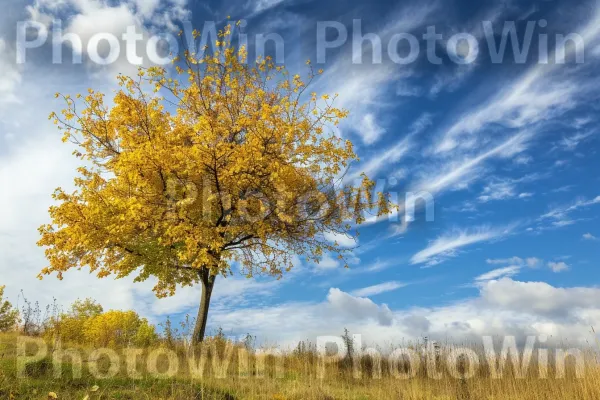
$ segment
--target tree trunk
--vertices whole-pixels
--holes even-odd
[[[193,334],[192,341],[195,344],[201,343],[204,339],[206,328],[211,296],[216,277],[215,275],[209,275],[208,271],[202,272],[202,291],[200,304]]]

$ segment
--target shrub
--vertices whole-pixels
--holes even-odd
[[[93,300],[89,299],[75,301],[68,313],[64,313],[54,320],[50,327],[45,332],[46,337],[60,337],[61,342],[91,345],[98,347],[122,347],[131,346],[146,347],[155,343],[158,338],[154,326],[148,323],[147,319],[141,318],[135,311],[113,311],[103,312],[102,306]]]
[[[5,286],[0,286],[0,331],[4,332],[12,329],[16,326],[18,319],[18,310],[14,309],[11,303],[3,299]]]
[[[94,317],[99,315],[103,313],[103,307],[94,300],[89,298],[84,299],[86,300],[77,300],[72,304],[71,309],[70,315],[75,318],[80,319],[85,319]]]
[[[116,311],[112,310],[88,319],[84,322],[83,333],[86,342],[96,346],[107,346],[118,347],[135,345],[136,346],[147,346],[153,343],[157,337],[154,326],[150,325],[146,319],[140,318],[138,314],[133,311]]]
[[[45,333],[45,337],[59,337],[62,341],[70,343],[83,343],[85,339],[84,330],[84,325],[87,320],[102,314],[103,310],[102,306],[90,298],[83,300],[76,300],[72,305],[69,313],[65,313],[54,319],[48,328]]]

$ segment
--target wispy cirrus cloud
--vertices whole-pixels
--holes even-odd
[[[370,178],[374,178],[384,169],[400,161],[410,150],[414,145],[411,137],[407,136],[391,147],[371,156],[365,164],[357,166],[353,171],[344,178],[344,182],[350,182],[356,179],[359,179],[361,174],[364,173]]]
[[[565,226],[572,225],[578,221],[578,219],[574,219],[570,216],[577,211],[596,204],[600,204],[600,196],[598,196],[593,199],[589,200],[582,198],[577,199],[569,205],[560,206],[552,209],[538,218],[538,223],[542,223],[547,220],[550,220],[551,226],[556,228]],[[538,226],[538,230],[548,229],[548,227],[543,225]]]
[[[490,149],[473,157],[465,159],[462,157],[454,163],[449,165],[445,163],[440,166],[440,168],[433,173],[421,179],[421,181],[414,185],[415,191],[426,191],[434,195],[457,185],[462,185],[480,177],[477,173],[484,162],[489,159],[494,158],[504,158],[513,156],[525,150],[527,146],[527,142],[533,137],[533,132],[526,131],[517,134],[504,141]]]
[[[455,149],[472,150],[481,145],[481,137],[477,134],[483,129],[495,123],[508,128],[525,128],[540,122],[553,119],[572,109],[589,95],[594,93],[598,86],[590,85],[589,80],[573,76],[570,70],[560,63],[537,63],[512,82],[504,82],[502,90],[481,105],[462,114],[447,130],[442,133],[433,147],[434,153],[446,153]],[[578,31],[585,45],[593,43],[600,37],[600,6],[596,6],[591,18]],[[567,58],[575,51],[576,47],[566,47]],[[586,67],[595,64],[591,61]]]
[[[543,175],[536,173],[523,176],[519,178],[493,178],[484,188],[478,199],[481,202],[486,202],[498,200],[504,200],[517,198],[522,199],[533,196],[533,193],[527,192],[521,192],[518,187],[519,184],[533,182],[542,178]]]
[[[583,132],[578,132],[570,136],[563,137],[563,139],[558,142],[557,147],[559,147],[566,151],[575,151],[580,144],[585,141],[590,137],[596,134],[598,131],[591,129]]]
[[[515,256],[510,258],[498,259],[486,259],[486,263],[494,265],[503,264],[515,264],[519,266],[526,266],[532,268],[538,267],[537,266],[544,261],[536,257],[531,257],[523,258]]]
[[[412,73],[409,66],[399,70],[398,65],[389,62],[385,62],[375,65],[369,61],[373,50],[371,42],[366,40],[359,53],[366,62],[360,63],[352,62],[357,56],[357,52],[353,51],[352,46],[348,46],[325,71],[317,83],[317,91],[325,93],[338,93],[337,106],[353,110],[348,120],[342,123],[342,129],[356,132],[365,145],[372,145],[379,141],[387,131],[383,116],[391,101],[396,93],[389,89]],[[417,5],[401,5],[382,28],[374,33],[383,40],[393,34],[400,32],[410,32],[424,25],[438,9],[439,5],[435,2],[422,2]]]
[[[362,297],[367,297],[376,295],[396,290],[403,287],[407,286],[407,284],[402,282],[394,281],[389,281],[391,282],[386,282],[379,284],[366,287],[352,291],[351,294],[355,296]]]
[[[493,228],[485,226],[470,230],[454,230],[444,234],[433,241],[424,249],[414,254],[410,260],[411,264],[419,264],[434,265],[457,255],[459,249],[476,243],[485,242],[500,238],[509,235],[513,229],[511,226],[503,228]]]
[[[391,147],[387,147],[380,151],[370,156],[364,164],[358,164],[345,178],[345,183],[359,178],[363,172],[370,178],[375,178],[378,174],[394,165],[399,163],[408,153],[416,147],[416,136],[426,130],[432,123],[432,113],[424,112],[409,126],[408,134]]]
[[[485,273],[475,278],[476,283],[479,283],[504,277],[510,277],[515,275],[519,273],[521,269],[521,267],[517,265],[513,265],[506,267],[498,268]]]

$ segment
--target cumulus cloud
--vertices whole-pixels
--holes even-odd
[[[175,33],[178,29],[175,22],[184,18],[189,13],[186,8],[187,0],[169,0],[162,2],[155,0],[131,0],[113,3],[102,0],[37,0],[27,8],[31,20],[50,25],[51,21],[69,21],[63,28],[63,37],[78,38],[73,41],[67,39],[64,44],[70,47],[75,54],[88,56],[83,59],[94,72],[106,71],[111,78],[117,73],[135,75],[139,66],[150,66],[152,62],[148,56],[147,49],[149,37],[153,34]],[[106,66],[99,65],[93,62],[88,62],[91,56],[102,58],[107,57],[111,49],[105,40],[99,41],[96,47],[96,54],[91,54],[88,50],[93,37],[99,38],[98,34],[114,36],[119,42],[119,57]],[[135,29],[135,33],[142,36],[133,50],[121,44],[122,35],[126,33],[129,29]],[[112,51],[117,51],[115,46]]]
[[[571,313],[575,316],[579,310],[596,309],[600,298],[600,289],[579,287],[573,288],[558,288],[543,282],[521,282],[506,278],[496,281],[491,281],[481,289],[481,297],[488,305],[506,310],[518,311],[538,315],[562,318],[567,318]]]
[[[315,340],[317,335],[341,335],[345,326],[353,333],[363,334],[364,342],[384,345],[409,340],[417,340],[425,335],[435,340],[448,340],[460,343],[465,341],[476,342],[484,335],[500,336],[513,335],[521,339],[528,335],[547,335],[558,343],[565,339],[583,345],[594,338],[589,327],[600,325],[600,289],[581,287],[559,288],[543,282],[522,282],[506,277],[498,280],[487,281],[478,286],[479,296],[439,307],[399,309],[395,311],[384,305],[378,305],[370,300],[354,296],[332,287],[323,302],[286,303],[276,306],[252,307],[241,310],[222,309],[210,315],[214,325],[235,332],[249,332],[261,338],[273,339],[273,332],[277,332],[277,337],[283,345],[295,346],[299,340]]]
[[[528,266],[532,268],[538,266],[542,261],[541,259],[534,257],[529,257],[525,260],[527,265]]]
[[[548,267],[554,272],[559,272],[566,271],[570,269],[569,265],[562,261],[558,261],[560,262],[550,262],[548,263]]]
[[[594,241],[599,239],[590,233],[586,233],[584,234],[583,234],[582,238],[586,240],[590,240]]]
[[[384,304],[380,306],[369,299],[362,297],[353,296],[333,287],[329,292],[327,299],[328,302],[334,312],[344,315],[348,315],[360,319],[376,318],[379,324],[386,326],[391,325],[393,317],[392,313],[388,306]]]

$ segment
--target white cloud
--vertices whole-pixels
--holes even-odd
[[[596,88],[586,79],[582,80],[574,78],[569,70],[559,63],[542,64],[538,63],[533,66],[524,74],[512,83],[502,83],[503,89],[495,96],[481,105],[459,116],[456,121],[448,130],[443,133],[434,147],[434,151],[438,153],[448,152],[458,148],[465,149],[474,149],[481,145],[482,135],[478,135],[480,130],[493,124],[499,124],[511,128],[521,128],[552,119],[575,107],[585,96],[595,92]],[[600,7],[596,7],[595,13],[586,25],[579,30],[586,45],[596,40],[600,32],[598,26],[600,22]]]
[[[360,269],[360,272],[376,272],[384,270],[394,265],[394,264],[391,260],[387,260],[383,261],[378,259],[372,263]]]
[[[314,264],[317,269],[326,270],[338,268],[341,265],[339,261],[327,254],[325,254],[321,259],[318,264]]]
[[[430,243],[429,246],[412,256],[411,261],[412,264],[421,264],[423,263],[434,264],[442,261],[446,258],[456,255],[457,250],[463,247],[480,242],[484,242],[499,238],[508,235],[513,228],[509,227],[498,229],[493,229],[489,227],[481,227],[471,231],[461,230],[455,230],[447,233],[439,237]]]
[[[347,46],[331,66],[327,67],[324,74],[320,76],[317,86],[317,92],[340,94],[335,105],[340,107],[353,110],[348,119],[342,123],[342,129],[356,130],[364,143],[368,145],[377,142],[385,131],[382,117],[389,101],[389,86],[411,74],[405,69],[400,71],[397,65],[387,62],[375,65],[368,61],[361,64],[353,63],[353,54],[351,46]],[[422,3],[417,6],[403,7],[390,17],[388,23],[375,33],[385,42],[385,38],[397,32],[410,32],[424,24],[437,9],[434,3]],[[363,60],[369,60],[372,50],[367,40],[362,48]]]
[[[558,193],[567,192],[571,190],[576,186],[573,185],[565,185],[552,190],[551,192],[554,193]]]
[[[475,278],[475,281],[479,283],[485,281],[494,280],[503,277],[510,277],[515,275],[520,272],[520,266],[514,265],[511,266],[495,269],[481,275]]]
[[[530,257],[526,259],[526,262],[527,266],[533,268],[539,265],[542,261],[541,259],[534,257]]]
[[[562,148],[567,151],[573,151],[584,141],[589,137],[595,134],[597,132],[594,130],[589,130],[585,132],[580,132],[568,137],[564,137],[558,144]]]
[[[518,311],[536,314],[555,316],[566,316],[571,312],[575,317],[578,309],[597,309],[600,298],[600,289],[594,288],[560,288],[554,287],[544,282],[520,282],[505,278],[498,281],[492,281],[482,288],[481,296],[488,304],[507,310]]]
[[[343,234],[330,232],[324,234],[325,239],[331,242],[336,242],[339,246],[344,247],[353,247],[357,246],[359,242],[357,237],[354,237],[347,234]]]
[[[253,1],[249,1],[248,4],[249,6],[252,10],[253,14],[256,14],[264,12],[278,5],[283,3],[285,0],[255,0]]]
[[[12,103],[19,102],[19,99],[16,93],[17,92],[17,88],[22,79],[21,73],[14,62],[15,58],[14,53],[8,46],[5,40],[0,36],[0,71],[2,71],[0,75],[0,105],[4,103]]]
[[[421,88],[414,86],[403,80],[402,80],[400,81],[399,81],[396,87],[396,95],[406,97],[416,97],[421,96],[423,92]]]
[[[423,178],[420,182],[413,186],[418,189],[412,191],[426,191],[432,194],[435,194],[453,187],[457,185],[462,187],[469,182],[480,176],[472,176],[477,173],[477,168],[485,161],[490,158],[499,157],[509,157],[524,150],[527,142],[532,136],[532,132],[523,132],[513,136],[505,141],[485,152],[471,158],[457,157],[456,162],[449,166],[445,163],[437,170],[432,174]]]
[[[239,307],[251,305],[257,299],[270,297],[280,286],[286,283],[286,281],[273,279],[263,280],[250,279],[240,275],[236,275],[225,278],[217,278],[211,300],[211,308],[217,308],[222,307],[225,303],[228,307],[237,306]],[[149,311],[153,316],[160,316],[180,313],[198,307],[201,294],[201,287],[198,285],[191,287],[179,288],[174,296],[162,299],[158,299],[149,291],[145,293],[145,301],[147,302]]]
[[[586,233],[581,237],[586,240],[590,240],[594,241],[599,239],[590,233]]]
[[[354,171],[347,175],[344,180],[348,182],[359,179],[361,174],[365,173],[369,178],[374,179],[379,172],[393,164],[399,162],[409,151],[413,145],[411,137],[406,137],[391,147],[386,149],[381,152],[370,157],[368,161],[363,165],[359,165],[355,167]]]
[[[384,304],[379,306],[369,299],[360,297],[355,297],[340,290],[332,287],[329,292],[327,299],[328,301],[335,310],[343,314],[347,314],[357,318],[377,318],[377,321],[382,325],[386,326],[391,325],[393,317],[390,309]]]
[[[86,56],[82,58],[94,73],[105,72],[112,79],[117,72],[129,75],[135,75],[139,66],[149,66],[151,62],[146,53],[147,42],[152,33],[167,30],[173,33],[178,29],[173,22],[183,19],[188,13],[186,8],[187,0],[169,0],[162,3],[157,0],[129,0],[114,4],[105,1],[93,0],[36,0],[32,6],[27,7],[31,19],[46,24],[53,20],[63,20],[69,22],[63,28],[65,35],[74,33],[81,41],[81,48],[73,46],[72,41],[66,41],[67,45],[72,47],[73,51],[88,56],[88,44],[93,36],[101,33],[114,35],[120,42],[122,36],[129,27],[134,27],[137,34],[143,34],[143,39],[136,44],[135,56],[141,57],[141,65],[136,65],[128,60],[133,60],[133,54],[129,53],[129,47],[119,46],[120,56],[115,62],[104,67],[89,61]],[[109,48],[105,41],[101,41],[98,46],[99,57],[106,57]]]
[[[519,198],[521,199],[533,196],[533,193],[524,192],[520,193],[517,190],[518,184],[529,183],[541,179],[542,175],[538,174],[528,174],[530,175],[525,175],[519,178],[500,178],[496,177],[491,179],[491,180],[484,188],[481,194],[478,198],[480,202],[486,202],[496,200],[502,200],[515,198]]]
[[[14,55],[2,40],[0,55],[0,100],[11,98],[6,90],[14,91],[14,83],[20,83],[18,93],[20,99],[26,101],[27,107],[11,102],[0,105],[0,142],[9,136],[19,140],[4,141],[0,161],[0,174],[2,181],[11,190],[5,190],[0,198],[0,237],[0,273],[2,284],[7,284],[7,295],[16,302],[21,288],[30,301],[39,301],[41,305],[51,304],[55,297],[60,305],[67,306],[77,298],[94,297],[107,308],[122,309],[134,309],[149,317],[153,315],[153,305],[152,282],[134,283],[131,277],[116,280],[111,278],[99,279],[83,271],[70,271],[61,282],[52,277],[47,277],[41,282],[36,277],[40,270],[47,265],[43,249],[36,246],[39,236],[37,229],[40,225],[49,222],[48,207],[54,203],[50,196],[56,187],[61,187],[67,191],[72,190],[76,169],[81,163],[71,154],[73,147],[60,141],[61,134],[47,118],[51,111],[56,111],[62,105],[47,98],[57,91],[72,94],[85,91],[89,82],[81,86],[73,84],[73,76],[64,77],[64,71],[57,68],[43,68],[31,63],[23,71],[23,77],[12,66],[12,61],[5,65],[6,56],[14,60]],[[108,8],[124,16],[134,12],[133,3],[128,3],[127,10],[120,6],[111,8],[106,2],[89,0],[73,1],[40,0],[28,8],[32,18],[41,19],[60,15],[64,21],[71,21],[74,27],[80,27],[83,35],[88,27],[76,23],[78,16],[90,16],[88,22],[95,25],[95,29],[109,29],[112,23],[119,25],[141,18],[136,14],[135,18],[113,20],[114,14],[104,13]],[[112,93],[114,80],[96,79],[92,85],[96,90],[106,93]],[[95,14],[107,17],[102,21],[92,18]],[[166,17],[162,14],[153,16],[163,21]],[[170,2],[162,5],[172,5],[176,3]],[[143,1],[138,1],[141,10]]]
[[[372,113],[366,113],[362,118],[359,125],[358,129],[362,137],[365,144],[369,145],[375,143],[385,133],[385,129],[378,125],[376,121],[376,116]]]
[[[500,259],[488,259],[485,261],[489,264],[521,264],[523,263],[523,259],[519,257],[510,257],[512,258]]]
[[[562,261],[558,262],[548,262],[548,267],[554,272],[560,272],[565,271],[570,269],[569,265]]]
[[[587,200],[582,198],[578,199],[569,205],[557,207],[539,217],[538,222],[545,221],[543,220],[549,219],[553,220],[552,225],[558,227],[566,226],[574,224],[576,220],[571,220],[570,215],[580,209],[586,208],[592,205],[600,204],[600,196],[597,196],[595,199]]]
[[[502,259],[488,259],[485,261],[489,264],[497,265],[508,264],[514,264],[520,267],[526,266],[530,268],[534,268],[544,261],[535,257],[528,257],[524,259],[520,257],[513,257]]]
[[[589,326],[600,326],[600,289],[582,287],[558,288],[543,282],[521,282],[506,278],[481,282],[478,297],[437,307],[423,308],[418,307],[394,310],[385,305],[378,305],[370,300],[358,297],[332,288],[324,302],[286,303],[274,306],[255,306],[235,310],[227,309],[219,310],[211,314],[211,326],[220,326],[227,331],[244,333],[249,332],[264,341],[276,341],[284,348],[292,348],[301,340],[315,340],[317,335],[341,335],[345,326],[352,333],[362,334],[364,343],[383,345],[397,344],[402,340],[417,340],[426,335],[433,340],[448,340],[448,332],[452,333],[450,340],[459,343],[480,341],[483,335],[500,336],[513,335],[522,340],[528,335],[546,335],[558,344],[567,339],[572,343],[584,345],[594,338]]]
[[[478,198],[480,202],[486,202],[496,200],[500,200],[512,198],[516,196],[515,190],[516,188],[514,184],[510,182],[504,182],[493,182],[488,184],[484,189],[482,193]]]
[[[351,292],[352,295],[362,297],[367,297],[376,295],[388,292],[393,291],[406,286],[406,284],[401,282],[395,281],[391,281],[355,290]]]
[[[433,116],[429,113],[425,112],[418,117],[410,126],[409,131],[406,136],[391,147],[387,147],[383,150],[371,156],[367,162],[363,165],[359,164],[344,180],[349,181],[359,178],[361,173],[365,173],[370,178],[375,178],[377,174],[402,160],[415,145],[415,137],[424,131],[431,125]],[[402,177],[406,172],[402,168],[393,175],[397,178]]]
[[[523,192],[518,195],[518,198],[522,199],[526,198],[530,198],[530,197],[534,196],[534,193],[528,192]]]

